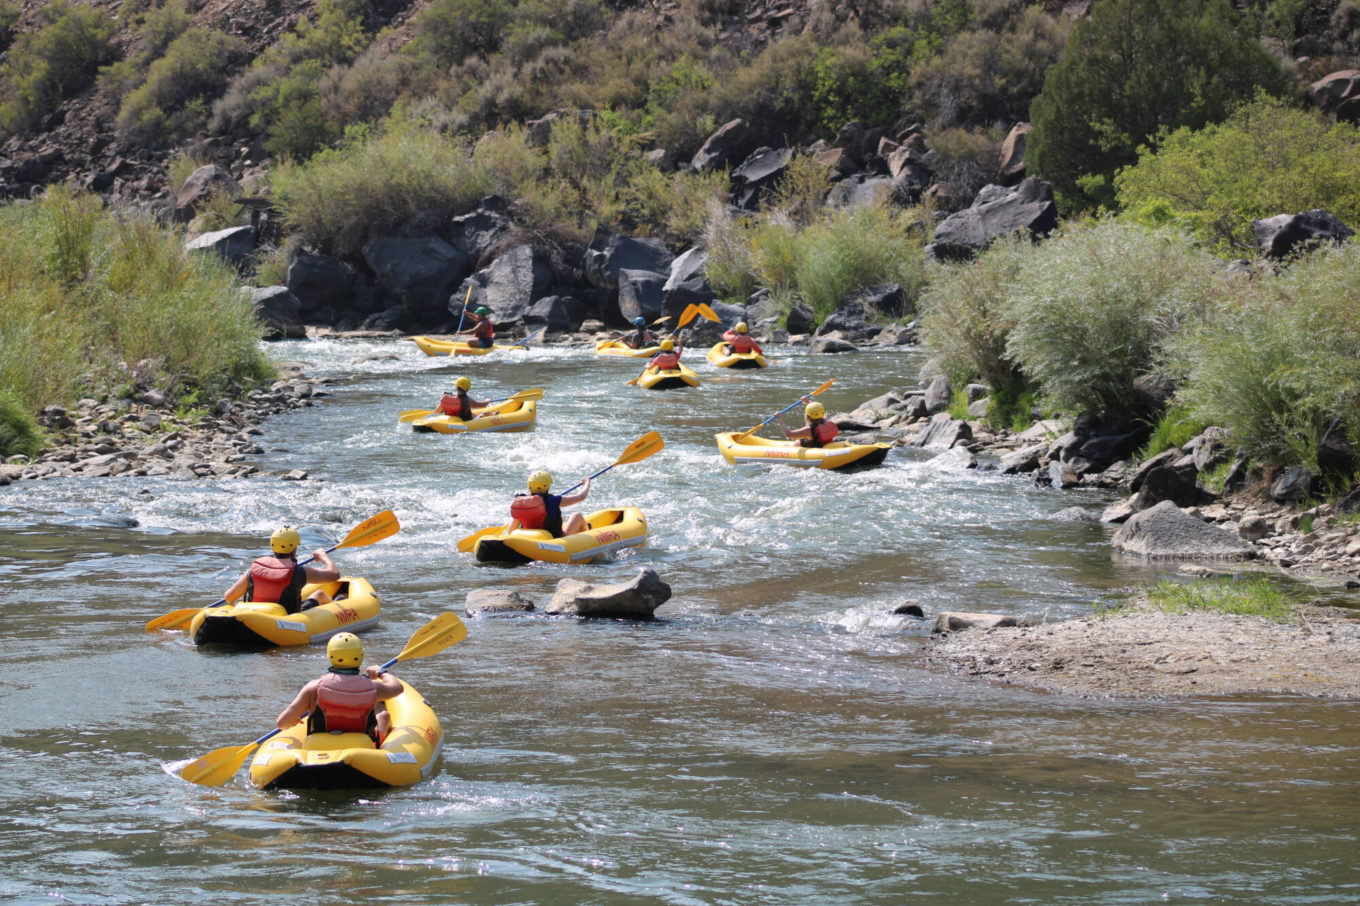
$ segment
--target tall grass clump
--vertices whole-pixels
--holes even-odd
[[[1164,365],[1167,342],[1172,336],[1197,324],[1221,284],[1216,260],[1179,234],[1104,218],[1037,245],[1019,268],[1007,297],[1004,316],[1012,323],[1005,351],[1041,389],[1044,398],[1060,411],[1073,415],[1136,412],[1147,408],[1134,382]]]
[[[289,224],[306,244],[342,256],[356,253],[371,231],[392,227],[423,211],[461,212],[495,189],[495,182],[485,167],[474,159],[467,144],[447,138],[411,120],[395,119],[387,128],[375,134],[366,129],[352,128],[341,147],[322,152],[304,164],[286,163],[275,169],[271,183]]]
[[[1024,262],[1034,251],[1034,244],[1021,233],[1014,233],[995,242],[975,260],[967,263],[942,265],[935,270],[918,303],[923,339],[956,386],[975,379],[983,381],[995,394],[1014,394],[1024,389],[1026,383],[1022,369],[1007,352],[1007,342],[1014,323],[1007,310],[1008,294]]]
[[[1201,420],[1226,427],[1243,452],[1268,464],[1304,464],[1316,470],[1318,443],[1330,428],[1353,443],[1360,439],[1360,247],[1353,243],[1301,258],[1277,275],[1236,283],[1203,326],[1182,338],[1176,348],[1186,375],[1179,397]]]
[[[885,205],[861,205],[838,211],[801,233],[799,245],[801,253],[795,267],[796,292],[816,313],[819,321],[830,314],[855,289],[896,282],[902,286],[909,304],[913,305],[924,285],[925,256],[921,236],[912,234],[916,213]]]
[[[0,298],[4,299],[4,318],[0,318],[0,390],[30,413],[51,404],[70,404],[78,394],[105,391],[134,372],[171,392],[202,390],[219,394],[237,383],[265,376],[269,367],[258,345],[261,329],[233,271],[215,258],[186,253],[180,236],[139,215],[120,215],[101,209],[97,198],[89,198],[55,187],[36,200],[0,206]]]
[[[0,390],[0,457],[7,457],[15,454],[34,457],[44,446],[42,431],[32,413],[12,392]]]

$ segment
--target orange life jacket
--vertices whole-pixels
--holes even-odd
[[[372,732],[371,723],[375,723],[374,708],[377,702],[377,688],[374,682],[364,674],[331,672],[320,678],[317,687],[317,709],[320,713],[320,718],[313,721],[309,728],[312,732]]]
[[[560,536],[562,528],[560,498],[554,495],[522,494],[515,497],[511,505],[511,516],[520,522],[521,527],[528,529],[545,529],[555,536]]]
[[[473,331],[474,337],[484,340],[491,340],[494,336],[494,324],[487,318],[483,318],[474,326]]]
[[[455,395],[446,393],[441,397],[439,405],[440,413],[465,420],[472,418],[472,408],[465,394],[461,392]]]
[[[252,563],[248,576],[244,600],[258,602],[273,602],[281,604],[289,614],[297,611],[301,605],[301,591],[306,582],[305,568],[300,566],[294,557],[267,556],[258,558]]]
[[[838,426],[833,422],[823,419],[809,423],[810,437],[801,441],[801,446],[820,448],[834,441],[839,432]]]
[[[662,352],[655,356],[650,362],[648,367],[658,370],[674,370],[678,369],[680,358],[680,353],[676,352]]]
[[[742,354],[754,351],[759,352],[761,351],[758,345],[749,335],[735,332],[730,330],[724,334],[724,340],[730,344],[734,353]]]

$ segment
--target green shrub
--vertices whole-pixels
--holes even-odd
[[[15,394],[7,390],[0,389],[0,457],[19,455],[34,457],[40,452],[44,445],[43,434],[34,416],[24,405]]]
[[[1139,147],[1156,141],[1160,131],[1186,126],[1194,128],[1223,119],[1232,107],[1253,97],[1259,89],[1280,96],[1287,87],[1278,63],[1271,57],[1226,0],[1208,0],[1190,5],[1179,0],[1106,0],[1092,5],[1090,17],[1078,21],[1064,48],[1062,59],[1047,72],[1043,89],[1031,106],[1027,158],[1030,171],[1047,177],[1063,194],[1106,205],[1114,199],[1108,182],[1119,168],[1134,163]]]
[[[748,216],[735,216],[725,203],[713,203],[704,230],[704,244],[709,256],[704,273],[714,291],[724,299],[743,303],[758,287],[751,251],[750,234],[754,228],[754,219]]]
[[[411,51],[417,54],[429,56],[437,66],[445,67],[472,55],[490,56],[499,47],[501,36],[515,17],[517,4],[511,0],[434,0],[413,18]]]
[[[796,293],[815,311],[819,322],[831,313],[856,289],[888,283],[899,283],[903,288],[911,311],[924,284],[924,250],[920,237],[911,235],[912,213],[888,206],[862,205],[837,211],[824,221],[805,230],[799,237],[799,253],[795,266]]]
[[[0,71],[0,135],[7,135],[34,126],[59,103],[90,85],[100,66],[111,61],[115,55],[112,39],[117,29],[112,18],[102,10],[62,1],[45,5],[40,14],[42,25],[37,31],[23,33],[14,41]]]
[[[1140,401],[1134,382],[1161,364],[1167,338],[1197,322],[1219,286],[1215,259],[1196,249],[1181,235],[1103,219],[1042,243],[1021,263],[1003,310],[1011,325],[1005,350],[1057,409],[1070,415],[1137,411]]]
[[[1270,465],[1304,464],[1316,469],[1317,444],[1336,418],[1343,436],[1353,442],[1360,438],[1360,247],[1352,243],[1298,260],[1278,275],[1235,282],[1203,327],[1187,334],[1176,343],[1177,361],[1187,376],[1178,396],[1203,422],[1225,426],[1244,454]]]
[[[206,124],[209,102],[223,91],[227,83],[227,65],[243,46],[239,39],[211,29],[191,28],[172,41],[164,55],[152,63],[142,84],[125,96],[118,115],[118,128],[126,139],[153,146],[172,144],[201,129]]]
[[[496,189],[495,181],[466,145],[450,140],[413,121],[397,117],[381,134],[355,128],[341,147],[318,154],[305,164],[283,164],[272,175],[272,186],[291,228],[309,245],[342,256],[356,252],[372,230],[380,231],[400,224],[420,212],[441,211],[452,214],[471,210],[478,200]]]
[[[1006,344],[1014,322],[1007,312],[1008,294],[1024,262],[1034,249],[1033,243],[1024,235],[1016,233],[996,241],[974,261],[962,264],[940,266],[932,274],[918,304],[924,340],[956,385],[978,378],[996,394],[1013,394],[1025,386],[1025,378],[1019,366],[1007,353]],[[998,413],[997,418],[1009,422],[1007,413]]]
[[[22,10],[17,3],[12,0],[0,0],[0,51],[4,51],[10,47],[14,37],[14,28],[22,14]]]
[[[1182,223],[1225,255],[1254,254],[1256,248],[1250,220],[1322,207],[1348,223],[1360,223],[1360,129],[1349,123],[1332,123],[1316,112],[1290,108],[1283,102],[1264,95],[1234,112],[1226,121],[1197,130],[1183,128],[1166,136],[1156,150],[1142,149],[1137,163],[1121,171],[1115,181],[1120,205],[1146,222],[1171,221]]]

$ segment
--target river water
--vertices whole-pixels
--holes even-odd
[[[989,610],[1038,620],[1069,618],[1158,574],[1112,557],[1107,526],[1051,521],[1058,509],[1108,503],[1100,492],[1039,490],[1023,479],[936,467],[923,452],[896,448],[881,468],[848,475],[723,463],[711,435],[750,426],[833,376],[838,382],[821,397],[832,412],[915,382],[922,354],[908,350],[813,358],[786,348],[768,371],[727,375],[701,363],[702,389],[653,393],[625,385],[639,364],[558,348],[454,362],[422,356],[409,341],[316,340],[273,345],[270,353],[334,380],[322,402],[264,425],[262,469],[307,469],[312,480],[177,481],[131,478],[27,482],[0,489],[0,598],[12,693],[0,715],[0,901],[27,903],[352,903],[579,904],[1357,902],[1360,888],[1355,861],[1360,709],[1355,703],[1263,698],[1177,702],[1092,702],[1001,688],[927,669],[921,657],[929,623],[890,613],[909,598],[926,608]],[[299,524],[309,551],[386,507],[397,512],[403,531],[375,546],[336,552],[344,572],[369,577],[383,599],[383,624],[364,636],[371,661],[394,656],[417,627],[479,587],[511,587],[543,603],[562,576],[621,580],[650,565],[675,591],[654,623],[584,622],[535,614],[472,621],[462,644],[397,668],[435,706],[447,735],[436,775],[413,788],[357,794],[256,792],[240,774],[217,790],[184,783],[174,772],[198,754],[258,737],[298,687],[325,667],[320,647],[248,653],[196,649],[183,633],[145,634],[146,619],[217,598],[280,521]],[[667,442],[660,454],[601,476],[584,508],[638,504],[652,529],[648,548],[586,566],[486,567],[453,550],[460,536],[506,519],[508,500],[533,468],[549,467],[560,489],[613,461],[630,441],[655,428]],[[396,422],[397,411],[430,405],[463,372],[483,398],[544,386],[537,428],[523,434],[417,435]]]

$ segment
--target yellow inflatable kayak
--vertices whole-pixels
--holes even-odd
[[[380,603],[377,594],[365,578],[342,577],[339,581],[305,586],[301,593],[304,599],[319,587],[338,600],[293,614],[287,614],[283,606],[277,603],[247,602],[204,608],[192,618],[188,630],[196,645],[221,644],[243,647],[258,647],[301,645],[325,641],[340,631],[360,632],[375,626],[379,621]]]
[[[706,355],[707,360],[719,368],[746,369],[763,368],[768,365],[768,359],[761,353],[753,351],[745,353],[728,352],[728,343],[721,341],[709,349]]]
[[[575,535],[556,537],[542,529],[523,529],[484,536],[476,541],[472,551],[478,561],[519,564],[533,560],[557,563],[583,563],[617,550],[645,546],[647,530],[645,517],[637,507],[623,507],[604,510],[589,514],[586,518],[587,529]]]
[[[835,441],[821,448],[804,448],[796,441],[768,439],[752,435],[738,439],[739,432],[728,432],[715,435],[718,447],[724,458],[732,464],[773,463],[812,468],[837,469],[852,466],[873,466],[883,462],[891,446],[885,443],[857,444]]]
[[[601,356],[643,358],[649,358],[659,353],[659,346],[653,345],[635,349],[629,346],[621,339],[614,340],[603,340],[596,343],[595,354]]]
[[[531,400],[509,400],[474,411],[474,417],[468,421],[443,414],[427,416],[411,423],[414,430],[421,433],[436,432],[446,434],[453,434],[480,431],[519,431],[532,427],[536,417],[536,401]]]
[[[698,375],[681,362],[676,369],[658,370],[649,368],[638,378],[637,384],[646,389],[662,390],[679,388],[687,386],[697,387],[701,384]]]
[[[466,355],[482,356],[494,351],[507,350],[524,350],[528,347],[521,345],[510,345],[497,343],[490,347],[475,346],[464,341],[444,340],[422,335],[411,338],[426,355],[433,356]]]
[[[366,733],[348,732],[306,734],[306,718],[280,734],[257,749],[250,766],[250,780],[255,787],[266,789],[367,789],[410,785],[430,776],[442,748],[442,726],[430,706],[410,684],[402,680],[403,692],[385,703],[391,720],[391,729],[380,748]]]

